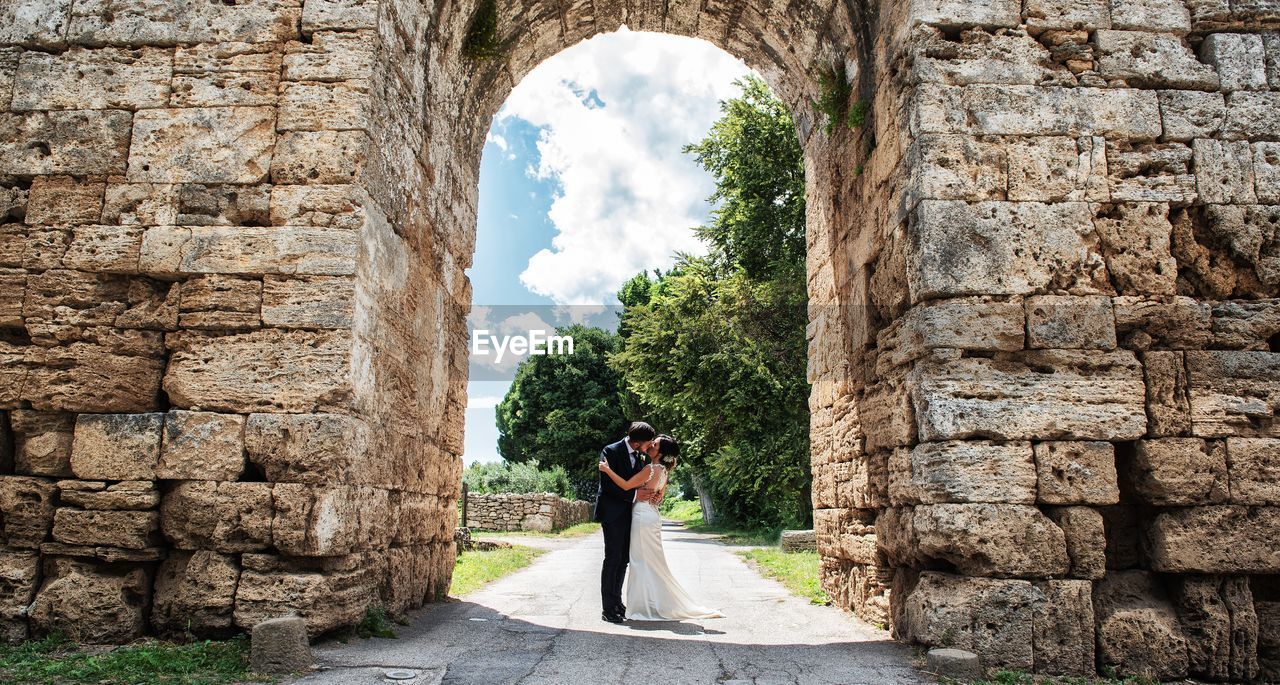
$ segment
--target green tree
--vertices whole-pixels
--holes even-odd
[[[568,498],[576,497],[576,493],[568,475],[563,467],[558,465],[548,469],[541,469],[536,459],[523,463],[474,463],[463,472],[463,482],[471,493],[486,494],[515,493],[519,494],[548,492]]]
[[[598,473],[596,465],[600,448],[621,436],[627,425],[621,400],[621,375],[608,364],[608,356],[620,350],[619,336],[602,329],[575,325],[558,329],[557,335],[573,337],[574,354],[529,356],[517,369],[513,383],[496,411],[499,453],[506,461],[516,463],[536,462],[545,468],[562,467],[573,483],[576,496],[586,499],[594,497]]]
[[[742,80],[743,95],[721,104],[722,115],[705,140],[686,148],[716,179],[715,212],[699,233],[711,248],[707,257],[681,256],[670,272],[636,275],[619,292],[624,311],[620,325],[624,348],[611,358],[641,410],[656,426],[672,426],[696,485],[708,490],[718,512],[735,523],[766,526],[803,525],[810,517],[809,488],[808,385],[806,379],[805,213],[802,156],[789,113],[758,78]]]

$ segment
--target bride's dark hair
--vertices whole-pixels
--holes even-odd
[[[658,462],[669,470],[674,469],[678,462],[679,448],[678,442],[672,437],[665,434],[657,435],[656,442],[659,454]]]

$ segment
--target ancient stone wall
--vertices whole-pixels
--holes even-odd
[[[568,500],[553,494],[545,493],[517,494],[484,494],[468,493],[465,526],[474,530],[503,531],[529,531],[548,532],[560,530],[590,520],[592,504],[579,500]]]
[[[11,639],[64,627],[103,641],[177,630],[178,615],[210,635],[297,609],[314,633],[350,622],[374,600],[399,610],[440,595],[452,569],[466,383],[465,334],[480,152],[492,116],[516,82],[541,61],[579,40],[622,26],[703,38],[746,60],[792,108],[806,156],[814,505],[824,585],[839,603],[915,642],[971,648],[992,665],[1082,674],[1100,668],[1237,680],[1280,669],[1278,390],[1277,227],[1280,223],[1280,9],[1270,0],[591,1],[243,0],[234,4],[137,0],[2,0],[0,16],[0,470],[0,592],[0,619]],[[862,122],[829,128],[814,106],[829,73],[847,73]],[[468,29],[483,6],[497,9],[493,51],[469,52]]]
[[[1276,167],[1280,125],[1280,8],[1272,3],[1147,0],[907,3],[880,18],[874,73],[877,147],[843,202],[854,236],[843,259],[810,275],[836,292],[855,295],[843,318],[852,346],[848,356],[812,356],[814,495],[825,586],[840,602],[872,620],[890,623],[901,640],[976,650],[987,665],[1085,675],[1104,668],[1171,679],[1247,680],[1262,672],[1276,678],[1280,570],[1280,441],[1273,427],[1280,342],[1280,274],[1273,268],[1280,214]]]

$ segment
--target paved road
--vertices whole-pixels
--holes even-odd
[[[412,685],[457,684],[516,684],[593,685],[597,683],[856,684],[886,685],[931,682],[910,666],[910,651],[876,629],[835,608],[814,606],[788,593],[780,584],[760,577],[726,546],[668,523],[663,535],[671,569],[701,603],[719,608],[728,618],[711,620],[613,625],[600,620],[598,577],[603,551],[601,534],[549,544],[552,549],[527,568],[456,601],[432,606],[412,615],[412,626],[399,628],[399,640],[354,640],[350,644],[326,643],[315,650],[321,670],[296,682],[308,684],[384,683],[388,669],[416,670]]]

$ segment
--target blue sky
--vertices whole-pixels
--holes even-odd
[[[494,120],[484,149],[481,171],[476,251],[471,276],[475,317],[501,318],[510,305],[574,305],[575,313],[615,304],[618,286],[638,271],[670,267],[677,252],[700,253],[705,251],[691,230],[706,219],[713,182],[680,148],[703,137],[719,114],[718,101],[738,94],[732,81],[750,72],[743,64],[707,42],[659,34],[624,31],[587,40],[545,61],[518,84]],[[465,462],[497,461],[494,407],[509,387],[509,381],[472,381],[469,388],[465,449]]]

